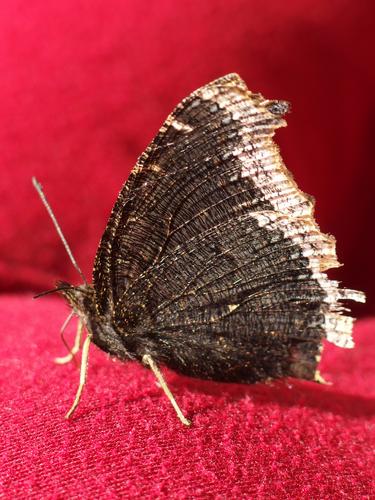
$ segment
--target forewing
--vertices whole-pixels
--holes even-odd
[[[172,252],[177,245],[214,224],[247,212],[267,208],[272,209],[272,198],[278,197],[279,205],[284,199],[286,211],[298,214],[309,213],[311,204],[296,188],[288,177],[283,198],[279,200],[283,182],[274,187],[272,166],[279,154],[271,139],[275,128],[286,124],[279,114],[288,107],[285,103],[266,100],[258,94],[252,94],[238,75],[232,74],[215,81],[196,91],[179,104],[163,125],[158,134],[134,167],[118,198],[101,241],[95,261],[93,278],[97,293],[99,310],[103,312],[112,307],[136,278],[150,266],[158,261],[164,252]],[[267,192],[262,191],[267,184]]]
[[[351,346],[351,319],[341,315],[340,299],[362,300],[362,295],[339,289],[337,283],[328,280],[323,271],[337,265],[333,238],[322,234],[314,220],[312,199],[299,190],[283,163],[272,138],[276,128],[285,125],[282,115],[288,108],[283,101],[270,101],[248,91],[243,81],[236,75],[228,75],[196,91],[181,103],[168,118],[159,133],[138,162],[119,196],[99,248],[94,269],[94,277],[99,313],[112,313],[115,322],[124,329],[155,340],[154,356],[181,371],[190,363],[186,373],[215,378],[242,380],[256,380],[288,374],[310,378],[314,375],[322,337],[344,346]],[[202,369],[200,353],[210,353],[210,367]]]

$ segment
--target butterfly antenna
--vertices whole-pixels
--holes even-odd
[[[38,295],[33,296],[33,299],[37,299],[44,296],[54,293],[66,290],[71,290],[77,288],[73,286],[65,286],[63,287],[56,287],[52,289],[47,290],[37,294]]]
[[[44,193],[41,185],[34,176],[32,178],[32,182],[42,201],[47,210],[47,211],[51,218],[58,234],[71,261],[74,267],[80,275],[86,285],[87,285],[87,281],[83,273],[77,263],[67,242],[59,225],[50,205]]]

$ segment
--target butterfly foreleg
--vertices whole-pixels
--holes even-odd
[[[73,347],[70,350],[68,346],[69,353],[63,357],[57,357],[54,359],[55,363],[60,364],[65,364],[75,359],[75,355],[79,352],[81,344],[82,338],[83,325],[81,321],[78,321],[78,325]],[[66,321],[63,326],[61,330],[61,334],[62,336],[67,322],[72,318],[72,313]],[[62,337],[64,344],[67,345],[63,337]]]
[[[159,368],[153,359],[150,355],[144,355],[142,359],[143,363],[151,368],[161,387],[166,395],[170,401],[178,416],[182,423],[188,426],[192,424],[183,414],[175,399],[166,382]]]

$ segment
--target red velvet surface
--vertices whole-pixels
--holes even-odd
[[[373,189],[375,178],[373,159],[374,66],[371,62],[373,46],[373,2],[294,0],[290,1],[216,0],[174,2],[170,0],[127,1],[73,0],[3,0],[0,4],[0,239],[0,321],[1,411],[0,442],[5,451],[1,455],[0,492],[4,497],[69,498],[163,497],[182,498],[249,498],[366,498],[371,496],[374,400],[374,320],[361,320],[356,331],[357,349],[348,352],[329,346],[323,356],[322,371],[334,384],[330,388],[294,381],[290,387],[279,381],[273,387],[228,385],[196,381],[167,372],[172,391],[195,424],[190,430],[182,427],[148,370],[134,364],[123,365],[109,360],[93,348],[87,389],[75,419],[68,423],[62,418],[75,393],[78,374],[74,366],[58,367],[51,360],[63,352],[57,332],[67,310],[56,298],[31,303],[29,295],[4,295],[10,292],[38,292],[54,285],[56,278],[79,281],[30,182],[33,174],[42,182],[69,242],[86,274],[90,276],[96,248],[117,193],[139,155],[177,102],[196,87],[228,72],[237,71],[254,91],[293,102],[287,128],[276,133],[285,161],[303,190],[317,197],[317,218],[323,230],[337,236],[339,260],[346,266],[331,275],[368,294],[367,305],[356,308],[356,314],[375,313],[375,276],[373,262]]]
[[[355,330],[356,350],[346,350],[327,345],[322,365],[323,373],[334,385],[324,386],[300,381],[278,382],[272,386],[225,384],[193,380],[165,370],[166,377],[178,401],[193,423],[191,429],[182,426],[150,371],[137,364],[114,362],[95,347],[91,351],[88,381],[81,404],[72,420],[67,422],[63,417],[72,402],[78,379],[78,371],[73,365],[59,366],[53,364],[52,358],[65,352],[56,330],[67,314],[67,307],[57,299],[48,298],[33,302],[29,296],[19,297],[5,296],[0,301],[0,347],[2,382],[0,387],[3,413],[0,444],[3,495],[7,498],[116,498],[122,497],[157,498],[373,498],[373,475],[375,407],[374,336],[375,320],[361,320]]]
[[[239,72],[253,91],[259,91],[269,98],[283,98],[292,102],[293,111],[288,117],[289,128],[276,132],[286,163],[302,188],[317,198],[317,216],[323,230],[337,236],[339,258],[346,266],[336,274],[349,286],[366,291],[369,297],[367,311],[374,311],[375,283],[372,240],[374,170],[372,149],[375,71],[371,63],[374,40],[372,26],[373,2],[294,0],[286,2],[278,1],[218,0],[174,2],[170,0],[127,1],[41,0],[2,0],[0,7],[0,119],[1,197],[0,225],[4,239],[0,249],[0,282],[2,291],[49,288],[56,277],[73,280],[77,278],[30,183],[31,176],[36,175],[43,184],[69,241],[86,273],[90,275],[95,251],[114,200],[135,161],[177,102],[195,88],[231,71]]]

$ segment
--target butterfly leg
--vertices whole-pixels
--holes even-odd
[[[57,357],[53,360],[57,364],[64,364],[68,363],[73,360],[75,355],[79,352],[82,338],[83,325],[81,321],[78,322],[77,330],[73,347],[70,349],[68,348],[69,352],[66,356],[62,357]],[[63,334],[64,326],[65,325],[66,327],[66,321],[60,333]],[[65,345],[67,343],[63,340]],[[70,319],[71,315],[70,317],[67,319]]]
[[[84,386],[86,382],[87,376],[88,360],[89,350],[91,339],[90,333],[86,338],[83,344],[82,350],[82,354],[80,372],[80,379],[78,389],[73,403],[71,407],[65,416],[66,419],[70,418],[79,404]]]
[[[314,377],[314,380],[318,383],[325,385],[332,385],[332,383],[328,381],[327,382],[321,374],[319,370],[316,370]]]
[[[183,424],[188,426],[192,424],[183,414],[177,403],[166,382],[156,363],[154,361],[150,355],[144,355],[142,359],[143,363],[150,367],[172,405],[176,412],[179,418]]]

